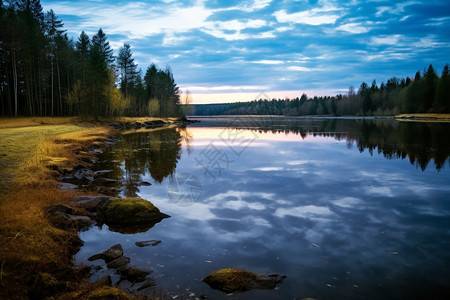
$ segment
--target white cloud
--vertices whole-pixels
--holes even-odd
[[[348,32],[350,33],[357,34],[366,33],[370,31],[370,30],[367,25],[365,26],[364,27],[362,23],[349,23],[338,26],[336,29],[342,31]]]
[[[209,22],[205,22],[204,26],[201,30],[206,33],[218,38],[222,38],[229,41],[238,40],[266,38],[271,38],[275,37],[273,31],[263,31],[258,33],[252,34],[244,33],[240,32],[249,28],[255,29],[267,26],[267,22],[264,20],[260,20],[249,20],[245,22],[234,20],[222,22],[222,21]]]
[[[269,6],[272,1],[273,0],[254,0],[249,3],[248,2],[236,7],[236,8],[247,12],[251,12],[262,9],[268,6]]]
[[[290,14],[283,10],[278,11],[273,14],[276,18],[278,22],[283,23],[293,23],[313,25],[318,26],[316,25],[333,24],[337,21],[341,16],[335,13],[336,9],[334,8],[321,8],[315,9],[293,13]]]
[[[373,37],[371,38],[370,43],[373,45],[396,45],[399,43],[400,39],[403,36],[399,35],[388,35],[390,36]]]
[[[259,60],[257,61],[252,61],[252,63],[260,64],[275,65],[280,64],[284,64],[284,61],[280,60]]]
[[[199,93],[206,92],[215,92],[234,91],[246,91],[263,90],[267,90],[268,88],[267,86],[245,85],[234,85],[232,86],[225,85],[221,86],[186,86],[182,88]]]
[[[297,71],[309,72],[312,71],[317,71],[320,69],[314,68],[310,68],[299,66],[290,66],[286,68],[288,69],[286,70]]]
[[[380,17],[385,13],[387,12],[391,14],[400,14],[404,13],[406,7],[417,4],[420,4],[420,2],[414,1],[407,1],[409,2],[399,3],[394,6],[395,7],[385,6],[377,7],[377,10],[376,17]]]

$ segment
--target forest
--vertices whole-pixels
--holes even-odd
[[[309,98],[306,93],[294,99],[257,99],[251,102],[242,102],[222,104],[190,105],[184,106],[180,101],[180,92],[170,68],[160,69],[154,64],[150,65],[144,74],[135,62],[130,44],[125,43],[115,55],[111,48],[106,33],[100,28],[91,38],[83,31],[76,40],[68,36],[62,22],[52,9],[45,14],[39,0],[0,1],[0,116],[71,116],[75,115],[94,118],[124,116],[148,116],[157,117],[193,115],[285,115],[293,116],[310,115],[342,115],[357,116],[380,115],[395,115],[401,113],[450,113],[450,79],[448,63],[439,75],[432,65],[422,71],[418,71],[413,78],[399,78],[393,77],[379,85],[374,79],[371,85],[363,82],[357,90],[351,86],[347,94],[341,95]]]
[[[110,46],[106,33],[100,28],[91,38],[83,31],[75,41],[67,35],[63,22],[52,10],[44,13],[39,0],[0,1],[0,116],[68,116],[77,115],[93,118],[123,116],[179,116],[183,112],[179,105],[179,90],[170,68],[160,69],[154,64],[150,65],[143,75],[134,60],[130,45],[126,43],[119,49],[116,57]]]
[[[251,102],[242,102],[218,104],[190,105],[187,111],[191,115],[285,115],[292,116],[315,115],[378,116],[390,116],[402,113],[450,113],[450,84],[449,65],[446,63],[440,76],[431,64],[424,72],[417,71],[414,78],[400,78],[392,77],[378,86],[375,79],[369,86],[364,81],[356,92],[353,86],[349,88],[348,94],[342,95],[309,98],[305,93],[300,98],[290,99],[257,99]]]

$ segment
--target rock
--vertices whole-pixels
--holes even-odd
[[[112,127],[117,130],[122,130],[126,128],[121,124],[117,123],[116,123],[109,123],[108,126]]]
[[[103,259],[103,260],[105,259],[105,255],[103,251],[102,253],[99,253],[92,256],[88,258],[88,261],[94,261],[99,259]]]
[[[112,246],[104,252],[105,258],[105,262],[108,263],[122,256],[123,256],[123,249],[121,245],[119,244],[117,244]]]
[[[147,129],[161,127],[167,124],[161,120],[156,120],[154,121],[148,121],[144,122],[144,125]]]
[[[132,287],[136,289],[136,291],[140,291],[148,288],[155,287],[156,285],[155,280],[152,278],[147,278],[146,280],[140,283],[135,285],[136,286]]]
[[[102,176],[109,173],[113,172],[113,170],[98,170],[100,171],[95,171],[94,173],[94,177],[97,177]]]
[[[72,176],[79,180],[83,179],[86,176],[93,176],[94,174],[94,172],[88,169],[84,168],[76,171]]]
[[[162,219],[170,217],[162,212],[150,202],[140,198],[114,198],[108,205],[105,212],[105,222],[108,226],[109,224],[132,225],[160,222]]]
[[[110,269],[117,269],[122,268],[128,265],[130,262],[131,261],[129,257],[123,256],[121,256],[108,263],[107,266]]]
[[[113,198],[108,196],[101,195],[99,196],[81,196],[73,198],[73,201],[80,206],[90,212],[97,212],[97,210],[102,209],[107,203],[108,202],[112,201]]]
[[[49,219],[52,224],[57,227],[63,229],[75,228],[79,229],[83,229],[87,228],[93,224],[93,220],[86,216],[78,216],[69,214],[54,210],[49,210]]]
[[[147,275],[148,275],[152,272],[151,270],[147,270],[136,267],[135,266],[127,265],[127,266],[117,269],[117,272],[131,282],[134,283],[145,281]]]
[[[287,277],[276,274],[258,274],[244,270],[234,269],[227,268],[229,269],[222,269],[211,273],[202,280],[212,288],[222,291],[226,293],[241,292],[257,289],[264,289],[268,290],[273,289]]]
[[[73,212],[73,208],[65,204],[57,204],[52,206],[47,210],[50,212],[59,212],[68,214],[72,214]]]
[[[99,286],[111,286],[112,282],[111,276],[109,275],[105,275],[99,278],[95,281],[95,284]]]
[[[140,241],[135,243],[136,246],[141,247],[145,247],[150,245],[152,246],[156,246],[161,243],[161,240],[150,240],[148,241]]]
[[[143,186],[151,186],[152,184],[146,181],[143,181],[138,185]]]
[[[77,189],[78,187],[77,185],[69,183],[62,182],[58,183],[60,184],[60,189],[65,190],[70,190]]]
[[[53,295],[60,289],[64,288],[64,284],[58,281],[53,275],[46,273],[39,273],[35,279],[31,289],[28,295],[31,300],[38,299],[43,299]]]

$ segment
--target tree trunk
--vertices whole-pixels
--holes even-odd
[[[16,58],[15,51],[13,51],[13,59],[12,63],[13,69],[14,90],[14,101],[15,105],[14,116],[17,117],[18,113],[18,86],[17,73]]]
[[[59,115],[63,115],[63,105],[62,101],[61,84],[60,73],[58,57],[56,51],[56,62],[57,68],[58,84],[59,98],[59,102],[60,106]]]

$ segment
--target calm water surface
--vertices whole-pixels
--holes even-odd
[[[121,244],[134,265],[152,269],[158,287],[172,293],[206,295],[211,299],[300,299],[309,297],[319,299],[408,299],[447,298],[450,290],[450,166],[448,159],[450,152],[450,124],[409,123],[392,120],[249,118],[207,118],[184,129],[174,128],[125,134],[122,141],[102,154],[97,169],[112,169],[111,178],[119,179],[118,191],[121,196],[137,195],[152,202],[171,218],[165,219],[146,232],[127,234],[110,231],[106,225],[95,227],[80,234],[85,243],[76,258],[78,262],[93,266],[102,265],[100,261],[88,262],[87,258],[117,243]],[[287,275],[287,279],[274,291],[254,291],[228,296],[209,287],[200,280],[210,272],[225,267],[235,267],[263,273],[277,273]],[[141,248],[135,246],[135,241],[161,240],[160,245]],[[93,279],[110,271],[104,268],[93,275]],[[140,186],[141,181],[151,182],[151,186]]]

